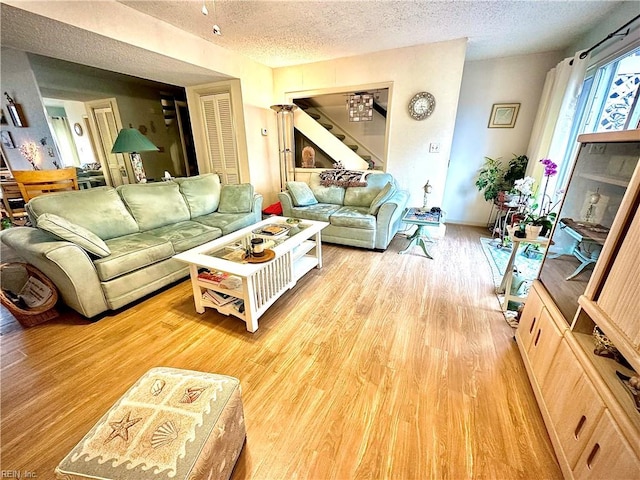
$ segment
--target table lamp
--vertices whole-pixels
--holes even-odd
[[[139,152],[146,151],[158,151],[159,149],[148,139],[135,128],[123,128],[120,131],[112,148],[111,153],[129,153],[131,158],[131,162],[133,170],[137,183],[146,183],[146,177],[141,157]]]

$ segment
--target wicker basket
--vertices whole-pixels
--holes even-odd
[[[34,267],[25,263],[6,263],[0,265],[0,272],[4,271],[7,267],[21,267],[25,269],[29,277],[33,276],[48,286],[53,291],[51,296],[42,306],[31,308],[21,308],[13,303],[4,293],[3,289],[0,289],[0,301],[20,323],[23,327],[28,327],[36,325],[57,317],[59,314],[55,308],[58,298],[57,290],[55,286],[44,274]]]

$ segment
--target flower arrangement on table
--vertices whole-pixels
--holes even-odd
[[[551,229],[557,217],[557,213],[552,211],[559,202],[558,201],[552,205],[550,196],[546,195],[549,181],[549,177],[556,175],[558,171],[555,163],[549,159],[541,159],[540,161],[544,166],[544,174],[545,180],[543,193],[540,199],[540,203],[532,203],[535,196],[533,186],[535,182],[535,178],[528,176],[515,181],[514,189],[519,193],[520,210],[517,214],[518,220],[518,229],[513,235],[523,239],[526,235],[525,231],[528,225],[535,227],[540,227],[539,234],[544,235]]]

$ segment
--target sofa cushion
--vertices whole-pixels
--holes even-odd
[[[178,184],[173,182],[159,182],[157,183],[119,185],[116,190],[138,224],[141,231],[145,231],[190,219],[190,212],[184,198],[180,192]]]
[[[96,270],[101,281],[108,281],[125,274],[153,264],[164,259],[172,257],[175,253],[171,243],[161,238],[150,235],[146,233],[136,233],[112,239],[105,241],[111,252],[110,256],[100,259],[95,260],[94,263]]]
[[[207,215],[201,216],[193,219],[193,221],[198,222],[211,227],[215,227],[221,230],[223,235],[226,235],[240,229],[256,223],[254,214],[241,213],[239,214],[223,214],[218,212],[214,212]]]
[[[45,213],[51,213],[62,217],[75,224],[85,228],[104,240],[138,232],[139,228],[135,220],[129,212],[114,188],[105,186],[83,190],[54,193],[39,196],[31,200],[27,205],[28,214],[34,219]]]
[[[382,190],[378,194],[374,199],[371,204],[369,208],[369,214],[373,215],[377,214],[380,207],[387,201],[392,197],[396,189],[392,182],[388,182]]]
[[[375,230],[376,226],[376,217],[368,213],[368,208],[364,207],[356,207],[346,206],[341,208],[330,216],[329,222],[336,227],[348,227],[369,230]]]
[[[314,205],[318,203],[318,201],[315,197],[311,189],[308,184],[304,182],[294,181],[290,181],[285,184],[292,198],[295,207]]]
[[[176,178],[174,182],[178,183],[180,192],[184,197],[189,208],[192,219],[196,217],[216,211],[219,205],[221,188],[220,177],[216,174],[210,173],[191,177]]]
[[[55,214],[46,213],[38,217],[37,222],[37,227],[48,232],[61,239],[74,243],[88,252],[102,258],[109,255],[110,251],[105,242],[92,232]]]
[[[373,174],[371,173],[366,176],[367,186],[365,187],[347,187],[345,193],[344,202],[344,206],[370,207],[373,201],[378,194],[385,186],[389,182],[394,183],[392,176],[388,174]]]
[[[205,243],[216,239],[222,236],[222,230],[218,228],[208,226],[201,223],[189,220],[151,230],[146,233],[165,240],[171,242],[176,253],[180,253]]]
[[[296,218],[312,220],[329,222],[330,216],[342,207],[338,205],[318,203],[319,204],[302,207],[292,207],[292,216]]]
[[[254,189],[252,185],[247,183],[248,184],[228,185],[223,185],[221,189],[220,203],[218,209],[219,213],[248,213],[252,211],[252,207],[254,195]]]
[[[321,179],[320,178],[319,173],[312,173],[309,181],[309,185],[315,197],[319,203],[343,205],[345,192],[345,188],[336,186],[325,187],[320,184]]]

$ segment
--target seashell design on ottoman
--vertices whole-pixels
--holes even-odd
[[[207,387],[190,387],[185,390],[185,393],[179,403],[193,403],[199,398],[202,393]]]
[[[172,421],[167,421],[160,425],[153,433],[151,439],[151,446],[154,448],[158,448],[163,446],[168,445],[178,438],[178,434],[179,430],[175,426]]]
[[[166,383],[164,380],[160,379],[156,379],[152,385],[150,390],[152,395],[155,396],[159,395],[162,391]]]

